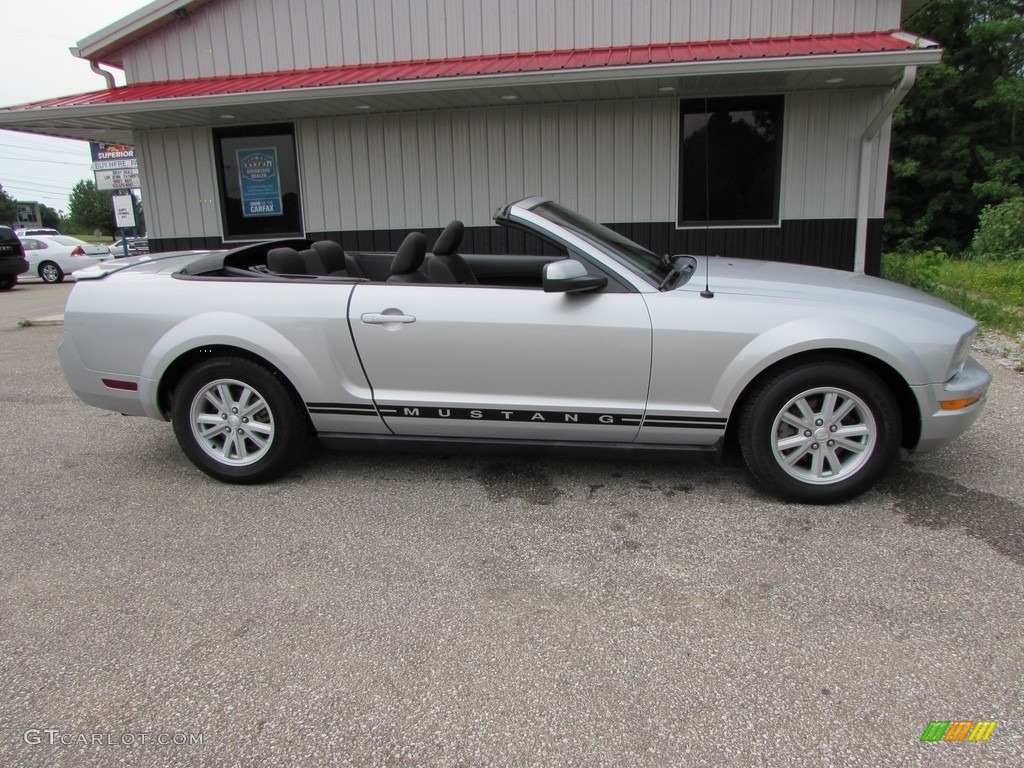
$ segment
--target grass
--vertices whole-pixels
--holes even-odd
[[[912,254],[884,254],[882,272],[886,278],[924,290],[957,306],[973,316],[984,326],[1013,335],[1024,333],[1024,261],[953,258],[939,250]]]

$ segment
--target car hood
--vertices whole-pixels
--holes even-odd
[[[833,269],[758,260],[712,257],[706,260],[698,257],[698,272],[683,286],[687,290],[704,290],[705,273],[701,268],[707,263],[708,286],[712,292],[745,295],[770,296],[795,300],[820,301],[841,301],[865,306],[888,299],[911,302],[946,310],[968,317],[964,312],[942,300],[913,288],[876,277]]]

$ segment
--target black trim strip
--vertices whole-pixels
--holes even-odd
[[[399,418],[482,421],[546,423],[690,429],[725,429],[728,419],[712,417],[661,416],[643,416],[634,414],[527,409],[462,408],[413,405],[390,405],[377,407],[371,404],[315,402],[305,403],[310,413],[345,415],[376,416]]]
[[[657,428],[680,428],[703,429],[725,429],[728,419],[712,417],[687,417],[665,416],[647,416],[644,420],[643,426]]]
[[[307,408],[310,413],[318,413],[344,415],[373,416],[377,416],[377,410],[374,405],[370,404],[342,403],[326,403],[310,402],[306,404]]]

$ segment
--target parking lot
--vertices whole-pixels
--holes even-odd
[[[995,377],[986,414],[963,439],[935,455],[907,458],[880,488],[849,504],[827,508],[789,505],[765,497],[739,465],[529,457],[322,453],[278,483],[251,488],[220,484],[199,473],[181,454],[169,425],[90,409],[69,392],[55,358],[61,327],[18,327],[18,320],[58,313],[70,287],[27,284],[0,296],[0,679],[0,765],[463,766],[1007,766],[1024,764],[1024,500],[1024,376],[983,357]],[[929,721],[997,720],[987,743],[921,743]]]

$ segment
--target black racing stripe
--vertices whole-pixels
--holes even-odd
[[[647,415],[644,420],[644,426],[688,427],[693,426],[725,426],[727,422],[726,418],[708,417],[659,416],[655,416]]]
[[[326,403],[306,403],[307,408],[310,413],[325,414],[362,416],[377,416],[376,408],[372,405],[360,404]]]
[[[644,416],[634,413],[582,412],[572,411],[529,409],[479,408],[462,408],[395,404],[376,407],[372,404],[350,403],[311,402],[305,404],[311,413],[373,416],[379,413],[384,417],[453,420],[601,425],[610,426],[640,426],[658,428],[697,429],[724,429],[728,419],[709,417],[659,416]]]
[[[535,409],[455,408],[429,406],[391,405],[379,407],[382,415],[398,418],[512,422],[603,425],[622,426],[637,426],[640,422],[640,414],[540,410]]]

